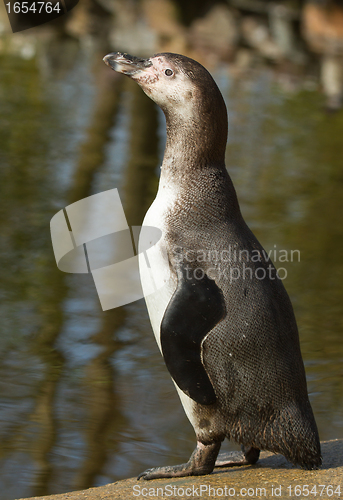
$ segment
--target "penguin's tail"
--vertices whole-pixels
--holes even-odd
[[[316,469],[320,467],[322,462],[320,442],[317,428],[311,406],[308,399],[304,405],[292,404],[283,409],[273,423],[271,431],[273,436],[279,436],[277,445],[278,451],[282,454],[291,462],[296,465],[300,465],[303,469]]]

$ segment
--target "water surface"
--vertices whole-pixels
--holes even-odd
[[[49,222],[58,210],[79,199],[115,187],[119,190],[129,225],[139,225],[155,194],[164,142],[164,119],[162,114],[134,83],[109,71],[102,62],[102,52],[64,44],[31,59],[2,55],[0,69],[0,228],[1,232],[0,419],[0,500],[51,494],[100,485],[137,474],[149,466],[180,463],[188,459],[196,440],[156,346],[143,301],[103,313],[90,275],[68,275],[57,270],[50,241]],[[261,68],[238,76],[223,65],[214,73],[229,108],[229,137],[226,160],[247,222],[287,278],[283,281],[292,299],[298,322],[310,396],[322,440],[343,437],[343,360],[342,333],[343,273],[342,254],[343,114],[327,115],[322,110],[322,96],[303,82],[289,90],[269,68]],[[238,449],[230,443],[227,448]]]

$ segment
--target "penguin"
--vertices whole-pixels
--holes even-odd
[[[167,137],[157,196],[145,216],[143,225],[157,227],[163,233],[157,248],[156,266],[169,266],[170,272],[164,286],[145,298],[154,334],[187,416],[196,432],[197,445],[188,462],[180,465],[155,467],[140,473],[138,480],[210,474],[216,466],[257,463],[261,449],[281,454],[289,461],[306,469],[315,469],[321,466],[321,451],[317,427],[309,400],[296,320],[290,299],[276,270],[263,248],[243,219],[234,187],[225,165],[225,153],[228,130],[227,110],[223,97],[210,73],[199,63],[185,56],[171,53],[160,53],[145,59],[118,52],[103,57],[109,67],[133,79],[163,111],[166,119]],[[224,458],[218,453],[225,437],[242,445],[242,453]],[[148,277],[143,269],[141,275],[143,290]]]

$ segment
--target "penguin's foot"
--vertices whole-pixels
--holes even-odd
[[[236,466],[254,464],[258,461],[260,453],[259,449],[251,447],[246,447],[242,446],[242,452],[236,452],[220,453],[215,463],[215,467],[221,467]]]
[[[137,479],[142,479],[149,480],[158,478],[175,477],[181,477],[193,475],[201,475],[210,474],[214,468],[216,459],[220,449],[221,442],[218,442],[206,445],[198,441],[197,446],[187,463],[174,466],[159,467],[148,469],[139,475]]]

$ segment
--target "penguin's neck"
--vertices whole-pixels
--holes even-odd
[[[217,117],[206,116],[203,120],[199,117],[185,117],[166,114],[167,138],[162,167],[161,180],[179,182],[184,179],[199,175],[199,170],[203,171],[207,169],[212,169],[225,170],[225,152],[227,137],[227,116],[226,111],[220,123]]]

